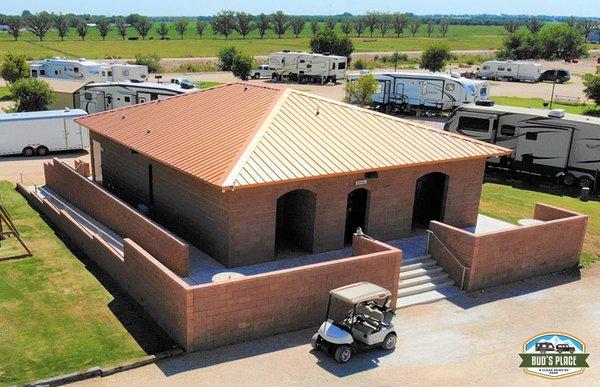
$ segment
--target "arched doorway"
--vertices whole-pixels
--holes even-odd
[[[366,222],[368,209],[369,191],[364,188],[358,188],[349,193],[347,199],[346,221],[345,230],[345,235],[344,242],[347,244],[352,242],[353,235],[356,231],[357,227],[359,227],[364,231],[366,231]]]
[[[427,229],[431,220],[442,220],[444,215],[448,176],[445,173],[433,172],[420,177],[416,183],[414,203],[413,207],[412,226],[413,231],[423,229]]]
[[[314,226],[316,206],[316,194],[308,190],[301,189],[288,192],[277,199],[275,243],[275,251],[276,255],[283,256],[291,253],[304,252],[312,252],[314,239]]]

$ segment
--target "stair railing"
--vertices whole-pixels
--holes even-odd
[[[462,270],[460,289],[464,291],[464,284],[466,272],[469,268],[461,263],[454,254],[447,246],[433,231],[428,229],[427,231],[426,229],[427,235],[426,253],[430,253],[430,239],[432,235],[448,253],[452,258],[460,267]]]

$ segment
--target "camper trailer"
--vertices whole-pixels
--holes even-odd
[[[74,119],[85,116],[87,112],[76,109],[72,110],[66,109],[35,112],[13,113],[0,115],[0,155],[8,155],[21,154],[28,157],[35,155],[45,156],[49,151],[77,150],[89,147],[89,135],[87,129],[75,123]]]
[[[390,72],[392,73],[373,73],[378,83],[378,87],[372,98],[373,104],[377,107],[390,112],[397,111],[405,112],[417,108],[431,110],[449,111],[466,103],[471,103],[488,99],[491,82],[472,80],[453,75],[437,73]],[[356,80],[360,75],[347,77],[350,82]]]
[[[161,99],[180,94],[196,91],[196,88],[183,87],[180,85],[173,83],[131,82],[103,82],[101,83],[92,83],[87,85],[78,91],[76,98],[79,102],[79,107],[89,113],[94,113],[128,106],[154,100]]]
[[[30,64],[30,76],[36,78],[54,78],[95,82],[118,81],[145,81],[148,76],[148,71],[147,66],[112,62],[107,63],[92,61],[81,58],[77,60],[73,60],[57,57],[57,58],[35,61]]]
[[[507,168],[517,171],[533,173],[561,179],[567,186],[577,184],[581,187],[600,187],[598,183],[600,164],[600,118],[564,113],[562,109],[551,110],[523,108],[504,106],[484,106],[470,105],[455,109],[445,127],[445,130],[502,146],[513,150],[510,155],[489,160],[491,165]]]
[[[273,52],[268,55],[268,66],[276,70],[272,77],[281,81],[286,80],[303,82],[316,82],[320,83],[335,82],[346,77],[347,58],[343,56],[339,56],[323,54],[316,54],[301,52],[295,52],[284,51],[280,52]]]
[[[500,61],[494,60],[492,61],[487,61],[482,63],[480,68],[475,72],[475,76],[479,79],[481,79],[515,81],[528,82],[537,82],[542,74],[542,66],[538,63],[530,61]]]

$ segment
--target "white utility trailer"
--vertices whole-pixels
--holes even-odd
[[[268,58],[268,66],[276,71],[272,77],[281,81],[284,80],[297,81],[301,83],[308,82],[326,83],[330,81],[334,83],[338,80],[346,77],[347,63],[347,57],[325,54],[318,54],[302,52],[297,52],[283,51],[269,53]]]
[[[27,156],[39,155],[43,156],[52,151],[77,150],[89,147],[89,133],[87,129],[74,122],[74,119],[87,115],[85,111],[77,109],[56,110],[33,112],[13,113],[0,115],[0,155],[11,155],[20,154]]]

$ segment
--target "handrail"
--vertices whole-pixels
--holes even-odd
[[[38,184],[37,184],[30,178],[23,173],[21,171],[20,176],[20,182],[22,185],[26,185],[24,183],[24,179],[28,180],[29,183],[33,184],[34,190],[36,193],[38,190]]]
[[[433,231],[428,229],[426,231],[428,236],[427,238],[426,253],[431,253],[429,248],[430,244],[430,236],[432,236],[440,243],[453,259],[462,269],[462,273],[460,287],[461,290],[464,290],[464,282],[465,278],[466,270],[470,270],[470,268],[462,264],[456,257],[453,253],[446,245]]]

